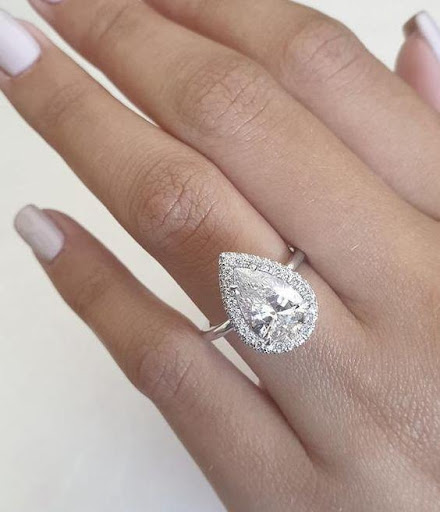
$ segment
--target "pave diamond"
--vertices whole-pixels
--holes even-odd
[[[269,353],[279,353],[289,351],[307,341],[314,329],[318,312],[318,307],[315,295],[309,284],[299,274],[288,267],[266,259],[251,255],[232,253],[223,253],[220,258],[220,284],[224,305],[235,330],[243,341],[257,350]]]

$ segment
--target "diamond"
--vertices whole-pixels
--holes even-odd
[[[236,287],[237,300],[243,315],[255,333],[261,338],[267,340],[267,344],[282,342],[285,337],[298,330],[304,324],[307,305],[305,301],[294,288],[280,279],[262,271],[243,268],[235,268],[234,273],[234,280]]]
[[[257,350],[269,353],[279,353],[289,351],[307,341],[314,329],[317,318],[318,307],[315,295],[309,284],[297,273],[290,268],[270,260],[251,255],[232,253],[223,253],[220,258],[220,282],[224,305],[232,324],[243,341]]]

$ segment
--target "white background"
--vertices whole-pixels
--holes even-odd
[[[71,173],[63,162],[16,114],[4,98],[0,97],[0,391],[0,512],[136,512],[140,511],[191,512],[215,512],[223,510],[212,490],[156,410],[131,387],[94,337],[59,299],[28,249],[17,237],[12,228],[12,219],[17,210],[28,203],[57,208],[69,213],[98,235],[135,273],[138,277],[167,301],[201,324],[203,319],[171,280],[117,225],[111,217]],[[307,3],[338,18],[350,26],[375,54],[392,67],[402,39],[401,26],[413,13],[425,8],[440,20],[440,5],[433,0],[364,0],[315,0]],[[31,20],[49,32],[58,43],[62,43],[33,12],[25,0],[0,0],[0,6],[18,16]]]

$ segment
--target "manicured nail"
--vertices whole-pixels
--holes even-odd
[[[63,233],[48,215],[33,205],[28,205],[21,210],[17,215],[14,222],[15,229],[23,239],[32,249],[38,257],[47,262],[53,261],[59,254],[64,247],[65,238]]]
[[[16,77],[28,69],[34,64],[41,54],[41,50],[37,42],[19,22],[3,10],[0,10],[0,68],[7,74],[13,77]]]
[[[422,11],[408,21],[405,26],[404,29],[406,36],[408,36],[416,32],[424,39],[440,62],[440,28],[431,16],[426,11]]]

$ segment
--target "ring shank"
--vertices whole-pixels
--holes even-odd
[[[290,252],[291,251],[292,255],[289,261],[286,266],[290,267],[295,272],[304,261],[305,259],[305,253],[299,250],[300,249],[295,249],[291,247],[289,247]]]
[[[228,334],[234,330],[229,319],[223,323],[212,327],[207,330],[202,332],[202,336],[204,340],[209,341],[214,341],[220,338],[224,337]]]
[[[230,320],[226,320],[226,321],[220,324],[213,326],[206,330],[202,331],[202,338],[206,341],[211,342],[224,337],[230,333],[234,330],[232,324]],[[290,268],[294,271],[296,271],[300,265],[304,262],[305,258],[305,254],[301,251],[290,246],[289,247],[290,252],[291,250],[292,255],[288,262],[286,266]]]

